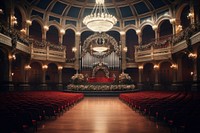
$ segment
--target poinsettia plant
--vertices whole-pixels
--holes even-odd
[[[83,82],[84,82],[84,76],[85,75],[81,74],[75,73],[77,74],[74,74],[71,78],[73,84],[79,84]]]

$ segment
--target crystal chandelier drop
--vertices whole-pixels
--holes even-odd
[[[116,17],[110,14],[109,13],[106,7],[105,8],[104,0],[96,0],[95,6],[94,7],[90,15],[86,16],[83,20],[83,23],[91,30],[95,32],[100,32],[98,33],[109,31],[113,26],[114,25],[118,22],[117,21]]]

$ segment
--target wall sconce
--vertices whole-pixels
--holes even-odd
[[[21,33],[26,34],[26,30],[24,28],[20,30]]]
[[[81,35],[81,32],[77,31],[76,34],[77,35]]]
[[[14,53],[13,55],[9,55],[8,59],[9,58],[10,60],[14,59],[12,60],[16,60],[16,55]]]
[[[171,24],[175,24],[176,20],[175,18],[172,18],[169,20]]]
[[[74,46],[72,49],[72,52],[76,52],[77,50],[76,46],[75,48]]]
[[[3,14],[3,10],[1,8],[0,10],[0,14]]]
[[[154,30],[155,30],[159,27],[157,25],[153,25],[152,28]]]
[[[181,31],[182,30],[182,26],[180,25],[177,26],[177,31]]]
[[[138,34],[142,32],[140,31],[142,30],[138,29],[136,30],[136,34]]]
[[[11,24],[13,25],[17,25],[17,18],[15,16],[11,16]]]
[[[194,13],[189,13],[187,17],[189,19],[195,18],[194,17]]]
[[[194,74],[194,72],[190,72],[190,75],[193,76]]]
[[[43,69],[47,69],[49,67],[47,65],[43,65],[42,67]]]
[[[120,31],[120,35],[125,35],[125,32],[124,31]]]
[[[31,66],[30,65],[26,65],[25,68],[25,70],[30,70],[31,68]]]
[[[30,20],[26,20],[26,24],[29,26],[32,25],[32,21]]]
[[[140,71],[141,70],[143,69],[143,66],[140,66],[138,67]]]
[[[62,35],[65,34],[65,30],[63,29],[61,29],[60,32]]]
[[[177,69],[177,65],[176,64],[172,64],[170,67],[170,68],[175,69]]]
[[[197,54],[191,53],[189,53],[188,56],[190,58],[196,59],[197,58]]]
[[[154,65],[154,69],[158,69],[160,67],[158,65]]]
[[[125,52],[127,52],[128,49],[126,48],[128,47],[124,47],[123,50]]]
[[[62,66],[58,66],[58,70],[62,70],[64,68]]]
[[[48,31],[49,29],[50,28],[46,25],[43,27],[45,31]]]

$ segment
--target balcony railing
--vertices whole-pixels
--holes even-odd
[[[55,45],[46,41],[42,40],[44,41],[40,42],[35,40],[31,40],[31,58],[33,59],[44,60],[60,62],[66,62],[66,47],[62,45]]]
[[[198,32],[200,31],[200,23],[195,24],[191,25],[184,30],[177,34],[176,35],[159,38],[158,40],[155,40],[148,44],[144,45],[135,46],[135,62],[142,62],[156,60],[163,60],[170,59],[172,55],[173,52],[174,54],[174,50],[172,49],[176,49],[176,51],[179,51],[183,49],[188,47],[188,45],[194,45],[189,43],[193,42],[197,42],[196,39],[198,37],[195,38],[196,40],[194,41],[193,36],[197,35],[199,36]],[[182,44],[179,46],[180,42]],[[199,39],[198,41],[200,41]],[[183,42],[184,41],[186,42]]]
[[[149,44],[141,46],[136,46],[135,49],[135,61],[137,62],[141,62],[155,60],[163,60],[171,58],[171,47],[172,47],[170,42],[168,38],[167,40],[163,41],[163,40],[161,41],[153,42]]]
[[[13,28],[11,28],[2,24],[0,24],[0,42],[13,48],[13,49],[20,50],[27,53],[31,54],[31,57],[32,59],[45,60],[59,62],[66,62],[66,47],[60,44],[58,45],[47,42],[46,40],[38,41],[29,37],[24,34]],[[17,41],[16,42],[14,45],[13,41]],[[14,46],[15,45],[17,46]]]

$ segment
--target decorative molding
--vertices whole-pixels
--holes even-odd
[[[0,41],[1,43],[6,45],[12,47],[11,40],[11,38],[1,33],[0,34]]]

